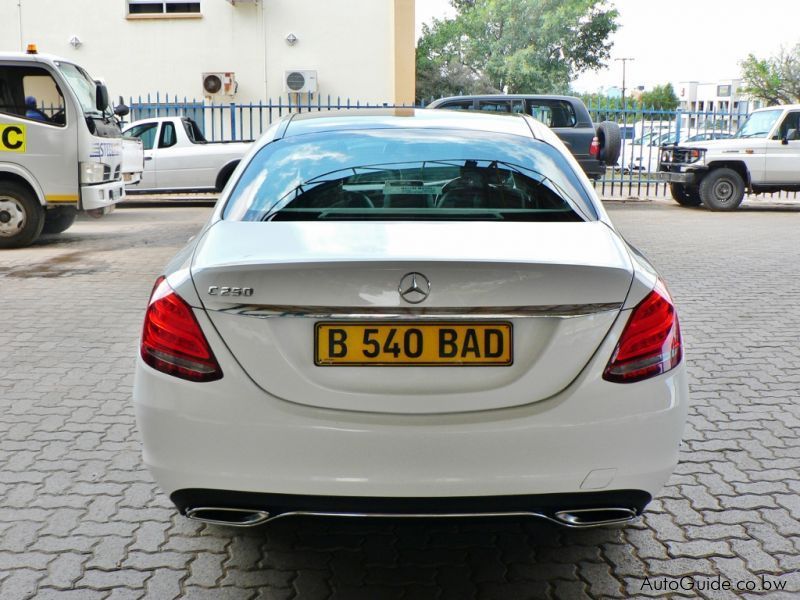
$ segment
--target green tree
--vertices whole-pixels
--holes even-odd
[[[758,99],[765,101],[768,105],[787,104],[800,101],[800,42],[790,50],[782,48],[777,56],[764,59],[760,59],[751,53],[740,63],[744,82],[743,91]]]
[[[674,89],[671,83],[663,85],[655,86],[652,90],[642,93],[641,100],[641,104],[646,108],[653,108],[656,110],[664,110],[669,111],[677,109],[679,103],[679,99],[675,93]]]
[[[457,12],[454,18],[434,21],[430,27],[425,26],[417,47],[417,97],[423,99],[456,93],[482,93],[506,91],[510,93],[555,93],[568,91],[570,81],[579,73],[600,68],[608,58],[611,46],[609,37],[617,28],[618,12],[603,0],[450,0]]]

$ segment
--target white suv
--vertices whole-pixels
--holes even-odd
[[[683,143],[676,146],[665,146],[661,148],[658,178],[669,183],[673,198],[682,206],[697,206],[702,203],[711,210],[734,210],[740,205],[746,191],[754,194],[781,191],[800,191],[800,105],[787,105],[760,109],[753,112],[747,120],[732,138]]]

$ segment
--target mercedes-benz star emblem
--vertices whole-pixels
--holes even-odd
[[[403,276],[398,287],[398,291],[401,297],[407,302],[413,304],[417,304],[423,302],[429,295],[431,290],[431,286],[430,282],[425,275],[417,272],[412,272]]]

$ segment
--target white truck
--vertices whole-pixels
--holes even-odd
[[[123,150],[123,141],[117,120],[109,105],[107,90],[78,65],[60,58],[38,53],[33,45],[24,53],[0,53],[0,248],[22,247],[31,243],[42,233],[60,233],[71,226],[79,209],[103,215],[124,198],[123,171],[132,182],[139,177],[143,163],[142,150],[132,143]],[[128,157],[123,165],[123,153]]]
[[[207,142],[196,122],[189,118],[176,116],[172,117],[160,117],[138,120],[126,126],[123,131],[124,137],[141,139],[144,145],[144,172],[140,183],[128,186],[128,192],[221,191],[244,154],[250,149],[253,141],[239,142],[232,141],[216,142]]]
[[[753,112],[732,138],[683,143],[661,147],[658,179],[669,182],[672,196],[682,206],[698,206],[702,204],[713,211],[734,210],[740,205],[746,192],[755,194],[782,191],[800,191],[800,105],[785,105],[759,109]]]

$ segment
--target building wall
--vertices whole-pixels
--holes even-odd
[[[409,0],[264,0],[232,4],[225,0],[201,0],[201,16],[178,18],[128,18],[126,0],[20,0],[22,15],[22,37],[20,33],[18,2],[0,1],[0,50],[20,50],[20,43],[36,42],[40,51],[58,55],[84,66],[95,77],[105,79],[112,97],[163,93],[202,99],[202,72],[235,72],[239,87],[234,100],[241,103],[285,96],[284,77],[285,70],[309,69],[318,71],[319,93],[323,99],[340,97],[367,102],[413,102],[413,41],[413,2]],[[75,49],[68,41],[75,35],[83,42]],[[286,37],[291,33],[298,39],[294,45],[287,44]]]
[[[742,79],[727,79],[714,82],[685,81],[676,83],[675,88],[680,100],[680,108],[684,110],[702,112],[720,112],[747,113],[760,106],[760,102],[755,102],[747,95],[741,91]],[[722,95],[718,93],[721,87],[728,91],[727,95]]]

